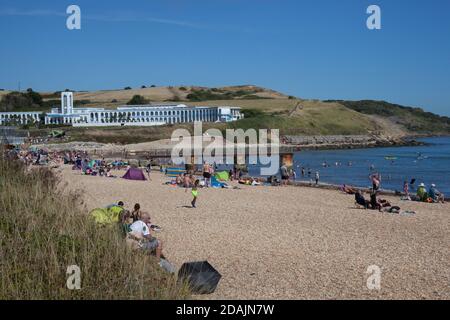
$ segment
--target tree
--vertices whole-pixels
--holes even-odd
[[[0,111],[11,111],[23,109],[37,109],[44,105],[43,100],[40,94],[36,92],[32,91],[27,93],[17,92],[11,92],[4,96],[0,102]]]
[[[149,102],[149,100],[145,99],[143,96],[139,95],[134,95],[127,103],[127,105],[137,105],[148,104]]]
[[[132,88],[128,86],[123,89],[125,90],[131,90]]]

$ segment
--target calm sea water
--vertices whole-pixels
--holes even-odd
[[[304,167],[307,173],[309,168],[313,179],[316,171],[320,171],[320,181],[335,184],[344,184],[362,187],[370,187],[369,176],[371,172],[380,172],[382,179],[382,188],[389,190],[403,190],[403,182],[416,178],[416,186],[423,181],[428,188],[432,182],[436,184],[438,189],[446,195],[450,195],[450,137],[439,137],[437,138],[425,138],[420,140],[431,144],[426,146],[402,147],[374,148],[368,149],[317,151],[301,151],[296,153],[294,158],[297,180],[310,181],[310,176],[301,177],[301,167]],[[259,175],[258,165],[249,165],[249,174],[255,176]],[[386,160],[385,157],[395,157],[396,160]],[[330,167],[322,167],[325,161]]]

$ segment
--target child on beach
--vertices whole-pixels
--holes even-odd
[[[196,208],[196,203],[198,196],[198,186],[200,181],[197,179],[195,182],[193,187],[192,188],[191,193],[193,197],[193,199],[191,203],[193,208]]]

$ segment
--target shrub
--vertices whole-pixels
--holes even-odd
[[[123,89],[125,90],[131,90],[132,88],[128,86]]]
[[[139,105],[148,104],[149,102],[149,100],[145,99],[143,96],[139,95],[134,95],[127,103],[127,105]]]

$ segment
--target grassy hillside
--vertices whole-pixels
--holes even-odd
[[[423,110],[424,109],[403,106],[382,101],[365,100],[361,101],[334,101],[360,113],[368,115],[376,115],[388,119],[393,123],[402,126],[411,133],[450,133],[450,118],[437,115]]]
[[[118,226],[100,227],[89,218],[79,197],[61,192],[61,186],[51,170],[39,167],[28,172],[22,164],[15,161],[7,161],[0,155],[0,300],[9,299],[176,299],[189,297],[186,290],[177,286],[174,277],[162,271],[153,257],[128,249],[123,236]],[[81,269],[81,290],[70,290],[66,288],[67,267],[75,264]]]

